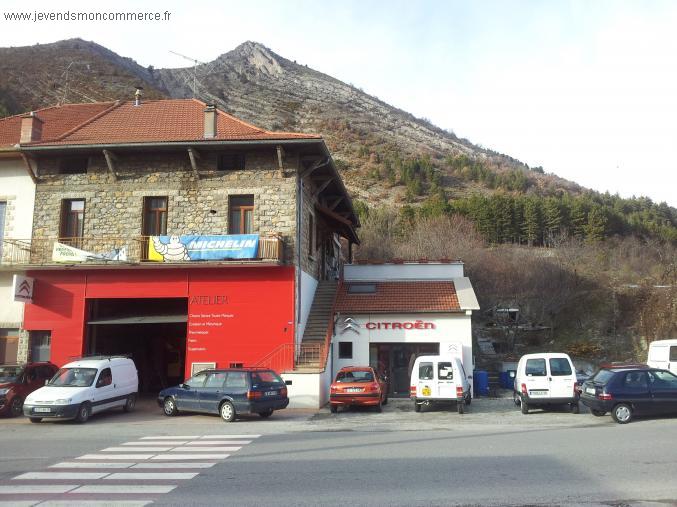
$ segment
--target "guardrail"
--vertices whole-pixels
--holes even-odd
[[[58,265],[64,263],[53,260],[53,254],[54,244],[58,242],[78,249],[90,254],[78,263],[90,265],[106,265],[123,263],[130,264],[145,262],[155,262],[148,260],[148,236],[127,237],[111,236],[97,236],[93,237],[59,238],[3,239],[0,250],[0,267],[36,265]],[[237,259],[237,261],[247,260],[258,261],[272,261],[279,262],[283,261],[284,244],[282,239],[277,237],[259,237],[257,258],[253,259]],[[165,263],[185,264],[191,261],[171,261],[165,260]],[[121,257],[115,253],[124,252],[124,260],[117,260]],[[66,264],[75,264],[79,262],[70,262]],[[209,261],[192,261],[196,262],[211,262]],[[217,262],[227,262],[227,260]]]

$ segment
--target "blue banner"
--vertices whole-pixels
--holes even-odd
[[[257,259],[259,234],[246,234],[244,235],[196,235],[174,236],[151,236],[149,243],[148,260],[163,262],[238,259]]]

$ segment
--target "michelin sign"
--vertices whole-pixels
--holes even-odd
[[[245,235],[218,235],[152,236],[148,244],[148,260],[162,262],[238,259],[256,259],[259,239],[259,234],[247,234]]]

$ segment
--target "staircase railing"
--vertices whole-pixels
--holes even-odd
[[[256,362],[251,366],[258,367],[269,368],[278,373],[288,372],[294,369],[295,363],[295,343],[285,343],[278,346],[265,356]]]

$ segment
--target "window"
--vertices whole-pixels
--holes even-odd
[[[59,174],[79,174],[86,173],[88,165],[88,157],[68,157],[60,160],[59,165]]]
[[[217,164],[217,171],[241,170],[245,169],[245,155],[242,153],[223,153],[218,155]]]
[[[367,284],[348,284],[348,294],[372,294],[376,292],[376,283],[369,283]]]
[[[36,331],[29,331],[29,338],[31,350],[30,353],[30,361],[36,362],[49,361],[51,354],[51,331]]]
[[[451,362],[438,362],[438,380],[453,380],[453,368]]]
[[[254,195],[239,195],[230,197],[229,208],[229,234],[248,234],[252,233],[253,227]]]
[[[97,388],[104,387],[112,384],[112,373],[110,368],[106,368],[101,371],[96,386]]]
[[[668,389],[672,390],[677,389],[677,376],[667,371],[658,370],[654,370],[650,372],[652,387],[652,389]]]
[[[648,389],[648,383],[647,376],[646,372],[630,372],[625,375],[624,383],[623,383],[625,387],[637,389]]]
[[[353,359],[353,342],[339,342],[339,359]]]
[[[7,203],[3,201],[0,201],[0,262],[2,262],[2,257],[4,233],[5,223],[6,207]]]
[[[232,372],[228,372],[226,384],[226,387],[230,389],[246,389],[247,387],[246,372],[238,371],[234,372],[230,371]]]
[[[433,366],[432,362],[421,362],[419,365],[419,380],[433,380]]]
[[[60,231],[60,241],[65,243],[77,245],[81,244],[84,233],[85,199],[64,199],[62,203]]]
[[[200,372],[186,381],[185,384],[192,388],[202,387],[205,381],[206,377],[206,372]]]
[[[313,258],[315,250],[315,218],[313,214],[309,212],[308,219],[308,256]]]
[[[546,376],[546,363],[545,359],[528,359],[526,363],[526,375],[531,376]]]
[[[165,235],[167,231],[168,201],[168,197],[144,197],[143,208],[143,219],[142,234],[145,236],[156,236]]]
[[[669,356],[669,360],[670,362],[674,362],[677,361],[677,346],[671,346],[670,349]]]
[[[551,375],[554,376],[565,376],[572,375],[572,370],[569,361],[565,358],[551,358],[549,361],[550,365]]]
[[[267,383],[282,383],[284,382],[278,375],[271,371],[260,371],[258,372],[252,373],[252,383],[258,382]]]
[[[205,387],[210,388],[219,388],[223,386],[226,379],[226,372],[215,372],[208,375]]]

